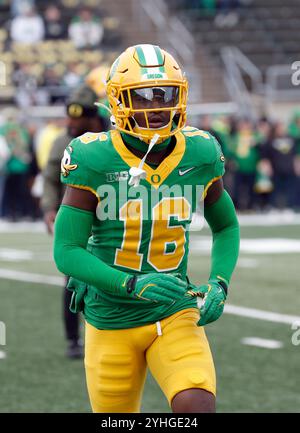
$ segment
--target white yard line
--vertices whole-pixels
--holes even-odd
[[[240,257],[238,260],[237,266],[241,268],[257,268],[259,265],[259,261],[255,259],[248,258],[244,258]]]
[[[28,250],[21,250],[9,248],[0,248],[0,260],[7,261],[28,261],[33,259],[34,254],[32,251]]]
[[[273,322],[274,323],[280,323],[287,324],[291,325],[295,323],[300,323],[300,316],[296,316],[278,313],[267,311],[244,307],[227,304],[225,306],[224,313],[238,316]],[[57,286],[61,287],[64,283],[64,278],[59,276],[49,276],[40,274],[36,274],[27,272],[23,272],[11,270],[0,268],[0,279],[6,279],[18,281],[29,282]]]
[[[240,245],[240,252],[245,254],[266,255],[293,253],[296,254],[300,253],[300,239],[280,238],[266,238],[263,237],[259,238],[242,238]],[[211,254],[212,241],[211,237],[207,236],[203,236],[199,237],[190,239],[190,249],[192,252],[196,252],[207,255]]]
[[[0,261],[9,261],[13,262],[30,261],[34,260],[37,261],[53,261],[53,257],[51,252],[34,252],[31,250],[24,250],[8,248],[0,248]]]
[[[277,226],[288,225],[300,225],[300,214],[289,210],[287,211],[274,211],[264,214],[259,213],[255,214],[238,214],[239,222],[241,226],[274,226],[279,225]]]
[[[0,351],[0,360],[7,358],[6,357],[6,353],[4,351]]]
[[[246,337],[241,340],[241,344],[252,346],[270,349],[278,349],[283,347],[283,343],[281,341],[277,340],[265,339],[257,337]]]
[[[238,306],[227,304],[225,306],[224,313],[238,316],[256,319],[260,320],[269,321],[275,323],[280,323],[287,324],[291,325],[295,323],[300,323],[300,316],[289,315],[256,309]]]
[[[11,234],[18,233],[47,233],[47,230],[45,225],[42,221],[32,222],[14,222],[16,223],[6,221],[4,220],[0,220],[0,233],[13,233]]]
[[[64,283],[64,278],[59,276],[49,276],[41,274],[37,274],[26,272],[19,271],[0,268],[0,278],[18,281],[45,284],[57,286],[62,286]]]
[[[262,214],[263,213],[247,214],[238,214],[239,224],[244,227],[254,227],[261,226],[259,227],[282,226],[291,226],[300,224],[300,213],[296,213],[292,211],[271,211],[273,212]],[[203,227],[208,227],[208,225],[204,218],[203,214],[194,214],[193,219],[191,225],[191,231],[199,231],[203,229]]]

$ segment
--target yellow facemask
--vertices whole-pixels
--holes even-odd
[[[112,114],[112,119],[117,129],[140,139],[149,144],[153,137],[159,135],[155,143],[160,143],[183,128],[186,122],[186,108],[188,88],[188,82],[175,59],[168,53],[157,46],[146,44],[130,47],[115,60],[108,74],[106,91]]]

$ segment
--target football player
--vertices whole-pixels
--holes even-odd
[[[68,186],[55,222],[54,258],[59,271],[72,276],[68,286],[74,291],[70,308],[74,311],[83,311],[86,323],[85,346],[86,378],[91,405],[94,412],[139,412],[147,366],[167,398],[173,412],[215,412],[216,382],[214,364],[203,326],[221,317],[227,296],[229,283],[237,260],[239,248],[239,227],[232,200],[223,188],[224,160],[219,144],[208,132],[185,126],[188,83],[179,65],[171,55],[157,46],[147,44],[130,47],[115,60],[108,74],[106,88],[115,129],[97,134],[87,133],[73,140],[67,148],[62,163],[62,182]],[[189,225],[197,204],[197,188],[203,185],[204,215],[213,233],[211,268],[208,283],[198,286],[190,283],[186,275],[189,246]],[[185,186],[193,190],[191,197],[184,192]],[[203,305],[198,307],[197,297],[205,298]],[[156,200],[151,200],[157,191]],[[171,195],[165,191],[172,189]]]

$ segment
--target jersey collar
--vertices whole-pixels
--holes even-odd
[[[181,160],[184,154],[186,145],[184,136],[181,132],[175,133],[176,144],[172,152],[160,163],[158,167],[154,169],[150,167],[146,162],[143,167],[146,172],[146,181],[150,184],[157,189],[163,183],[173,170],[177,167]],[[134,155],[125,145],[123,141],[119,131],[113,130],[111,133],[111,137],[114,148],[126,164],[130,167],[138,167],[141,159]]]
[[[149,145],[138,138],[131,136],[131,135],[120,132],[123,142],[130,145],[136,149],[146,153]],[[156,144],[152,149],[151,152],[158,152],[167,148],[171,140],[171,136],[160,144]]]

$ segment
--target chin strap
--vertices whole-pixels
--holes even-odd
[[[141,160],[138,167],[131,167],[129,171],[130,177],[128,184],[131,186],[137,187],[138,186],[141,179],[145,179],[146,177],[146,172],[143,168],[143,166],[148,155],[153,147],[157,142],[160,137],[160,135],[159,134],[155,134],[151,140],[147,151],[143,158]]]
[[[131,186],[137,187],[139,185],[140,179],[145,179],[146,177],[146,173],[144,169],[142,168],[144,164],[148,154],[149,154],[153,147],[157,142],[159,140],[160,136],[159,134],[155,134],[151,140],[147,151],[143,158],[141,160],[138,167],[131,167],[129,171],[130,176],[131,176],[128,183]],[[109,108],[104,104],[100,102],[95,102],[94,104],[99,107],[105,108],[111,115],[112,113],[110,108]],[[110,118],[110,119],[112,126],[116,126],[116,122],[115,118],[112,114]],[[118,99],[117,101],[121,108],[123,107],[121,102]],[[134,116],[133,119],[135,121]]]

